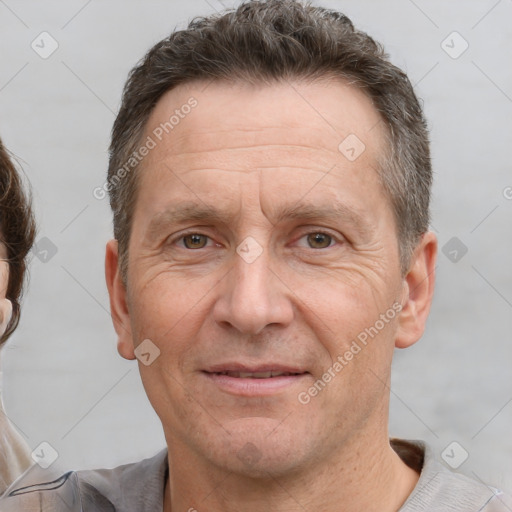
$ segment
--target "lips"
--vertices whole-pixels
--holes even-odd
[[[272,363],[255,365],[235,363],[226,363],[211,366],[202,372],[209,381],[219,389],[230,394],[246,396],[267,396],[279,393],[283,393],[287,389],[293,386],[298,386],[300,382],[310,374],[299,366],[288,366]]]

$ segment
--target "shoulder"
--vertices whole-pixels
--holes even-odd
[[[5,512],[19,512],[19,510],[38,510],[42,504],[44,510],[72,512],[90,511],[99,512],[133,511],[142,512],[155,512],[163,508],[163,496],[167,471],[167,451],[163,450],[151,458],[110,469],[104,469],[70,472],[55,477],[55,471],[42,470],[37,465],[31,468],[7,490],[0,500],[0,511]]]
[[[163,450],[155,456],[144,460],[110,469],[105,469],[81,471],[77,473],[82,496],[85,501],[89,500],[94,497],[100,496],[114,506],[113,510],[156,511],[163,507],[163,496],[168,468],[167,457],[167,450]]]
[[[481,482],[450,470],[440,463],[435,457],[432,449],[420,441],[409,442],[413,447],[413,451],[417,452],[418,448],[422,449],[424,456],[419,480],[414,490],[399,512],[418,512],[422,511],[435,512],[510,512],[512,505],[511,498],[500,491]]]

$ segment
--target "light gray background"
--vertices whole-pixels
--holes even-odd
[[[127,73],[148,48],[193,16],[223,8],[218,0],[160,1],[27,1],[0,0],[0,135],[19,160],[33,186],[40,236],[49,238],[59,251],[44,264],[41,253],[32,257],[30,289],[26,297],[21,325],[2,355],[5,376],[4,389],[6,410],[33,449],[45,440],[57,449],[61,466],[79,468],[115,465],[151,455],[165,444],[159,422],[146,399],[135,362],[126,362],[117,355],[103,275],[104,244],[112,233],[108,201],[94,199],[92,190],[104,183],[109,135]],[[456,236],[469,250],[456,264],[441,252],[439,256],[437,291],[424,340],[408,350],[397,352],[394,367],[390,429],[393,435],[428,440],[440,453],[454,440],[470,454],[459,471],[512,490],[512,274],[512,199],[511,147],[512,89],[512,1],[372,1],[340,0],[322,3],[347,13],[357,25],[384,43],[394,62],[406,70],[424,102],[431,129],[434,170],[433,226],[442,246]],[[30,46],[42,31],[48,31],[60,46],[48,59],[42,59]],[[440,45],[455,30],[470,44],[467,50],[455,60]],[[452,35],[444,45],[457,54],[465,42]]]

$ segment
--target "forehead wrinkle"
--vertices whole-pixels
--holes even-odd
[[[238,147],[224,147],[192,149],[172,147],[161,153],[153,162],[166,161],[174,167],[186,169],[190,167],[229,168],[235,168],[245,170],[258,167],[280,168],[287,167],[301,167],[305,169],[317,167],[324,168],[339,159],[340,154],[337,150],[297,144],[260,144],[256,145],[246,145]]]
[[[323,167],[317,169],[308,167],[289,165],[275,166],[277,165],[271,165],[265,166],[259,165],[250,169],[241,169],[237,168],[233,169],[228,168],[208,167],[187,168],[180,171],[180,174],[184,176],[190,173],[199,172],[197,173],[218,172],[224,172],[237,174],[241,177],[263,171],[274,171],[278,172],[284,170],[293,169],[299,171],[304,171],[310,173],[316,173],[325,174],[325,168]]]
[[[244,144],[233,146],[228,146],[224,145],[220,147],[201,149],[195,149],[191,151],[186,151],[180,150],[175,154],[169,155],[175,157],[183,155],[222,152],[257,150],[266,151],[277,148],[289,150],[294,152],[298,150],[308,151],[312,150],[314,152],[320,151],[329,153],[330,152],[335,152],[329,148],[303,144],[295,144],[285,143],[281,144],[273,143],[262,143],[258,144]]]
[[[147,171],[163,166],[170,166],[183,175],[193,172],[223,171],[245,173],[250,173],[260,170],[269,170],[297,169],[298,171],[317,172],[326,173],[326,167],[331,167],[336,164],[339,159],[339,152],[325,148],[317,148],[316,152],[314,146],[288,145],[288,149],[294,147],[285,154],[275,154],[277,148],[283,146],[275,145],[260,145],[254,158],[229,158],[235,155],[238,149],[222,148],[216,148],[211,151],[207,149],[183,152],[175,147],[169,147],[159,155],[151,155],[151,161],[141,163],[141,169]],[[239,155],[244,155],[241,149]],[[223,155],[223,150],[228,152]],[[251,147],[245,148],[250,151]]]
[[[220,150],[210,153],[204,151],[200,152],[178,153],[172,154],[170,151],[150,163],[150,167],[154,168],[166,162],[178,171],[181,176],[194,172],[234,172],[242,174],[263,170],[269,172],[273,170],[277,171],[292,169],[302,172],[326,173],[326,168],[330,168],[337,163],[338,155],[331,153],[324,149],[321,154],[307,151],[307,155],[298,151],[292,152],[286,157],[282,155],[274,156],[271,149],[266,151],[260,149],[256,159],[238,158],[229,158],[229,153],[222,155]]]

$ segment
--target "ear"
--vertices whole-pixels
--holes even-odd
[[[126,288],[121,278],[119,266],[118,249],[118,244],[117,240],[110,240],[107,244],[106,248],[105,263],[105,275],[110,301],[111,316],[118,339],[117,345],[119,354],[126,359],[135,359],[134,349],[129,310],[127,304],[127,295]]]
[[[435,281],[435,268],[437,256],[437,238],[433,232],[426,232],[421,238],[412,256],[409,270],[404,279],[403,285],[402,308],[399,318],[399,325],[395,344],[396,348],[405,348],[410,346],[420,339],[424,331],[433,296]]]

